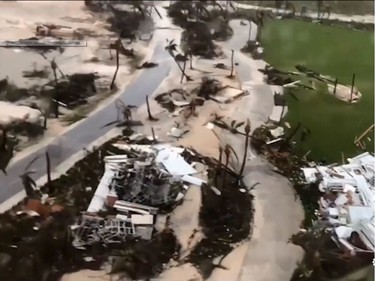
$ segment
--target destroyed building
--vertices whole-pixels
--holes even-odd
[[[373,254],[375,250],[375,225],[374,221],[375,209],[375,168],[375,157],[367,152],[352,158],[348,158],[348,164],[341,165],[319,166],[308,168],[302,168],[303,173],[307,183],[312,183],[317,182],[320,190],[323,194],[319,201],[319,210],[317,210],[317,214],[321,222],[325,224],[328,229],[332,230],[332,239],[336,242],[339,247],[346,249],[353,255],[360,253],[368,253]]]
[[[187,163],[181,155],[186,149],[167,145],[130,145],[123,143],[117,143],[112,145],[125,152],[121,155],[112,155],[104,157],[105,171],[93,197],[87,211],[71,228],[74,239],[73,246],[80,248],[99,242],[106,244],[123,242],[129,238],[151,239],[155,221],[158,213],[168,210],[182,200],[188,188],[188,184],[202,185],[203,181],[191,175],[198,173],[193,166]],[[106,210],[110,214],[104,217],[97,214]]]

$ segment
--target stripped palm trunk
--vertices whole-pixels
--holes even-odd
[[[147,110],[148,116],[148,120],[153,121],[158,121],[158,119],[153,117],[151,113],[149,104],[148,95],[146,95],[146,100]]]
[[[151,129],[153,141],[155,144],[157,141],[155,135],[154,129],[152,126]]]
[[[2,137],[0,147],[0,151],[6,151],[7,141],[7,129],[4,127],[1,128]]]
[[[245,149],[243,157],[243,159],[241,167],[239,174],[238,181],[240,181],[243,176],[243,174],[247,158],[248,149],[250,133],[251,129],[251,127],[249,119],[247,119],[247,122],[244,130],[245,130],[246,135],[245,142]]]
[[[48,152],[46,150],[45,154],[46,158],[47,170],[47,182],[48,194],[53,194],[54,192],[54,190],[51,178],[51,170],[50,157]]]
[[[234,50],[231,50],[231,70],[230,77],[233,77],[234,65]]]
[[[115,80],[119,69],[119,51],[120,47],[119,44],[121,43],[120,40],[121,39],[118,39],[115,44],[116,46],[116,69],[110,86],[110,90],[113,90],[115,84]]]
[[[221,168],[222,158],[223,150],[222,146],[219,146],[219,160],[218,158],[219,163],[217,168],[216,168],[215,173],[214,184],[216,188],[218,185],[218,178],[221,173]]]
[[[185,72],[186,66],[186,58],[184,61],[183,68],[183,72],[181,76],[180,83],[180,85],[183,81],[184,76],[183,73]]]
[[[176,59],[174,53],[175,50],[176,52],[177,44],[173,42],[175,41],[173,40],[171,40],[167,46],[165,48],[171,56],[175,62],[182,73],[182,74],[186,79],[188,81],[192,81],[192,79],[187,75],[186,74],[184,70],[183,70],[181,66]]]
[[[190,50],[188,54],[189,58],[190,66],[190,70],[191,70],[195,69],[193,67],[193,62],[192,61],[193,57],[191,52]]]

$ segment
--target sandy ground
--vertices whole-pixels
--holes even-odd
[[[255,211],[253,235],[250,241],[242,243],[227,256],[222,263],[228,270],[216,269],[208,280],[213,281],[232,281],[248,279],[274,281],[289,280],[297,261],[302,255],[301,249],[287,242],[291,235],[296,232],[303,217],[302,206],[295,199],[292,188],[287,180],[276,174],[271,172],[271,167],[253,153],[250,153],[245,172],[245,183],[250,186],[256,182],[260,184],[253,190]],[[152,126],[161,141],[172,142],[177,141],[166,134],[177,122],[186,126],[191,131],[176,143],[188,146],[192,146],[204,155],[218,157],[218,146],[229,142],[240,156],[243,152],[243,140],[219,129],[209,130],[203,126],[210,118],[211,114],[216,113],[241,121],[250,118],[253,129],[267,121],[273,109],[273,100],[264,100],[261,94],[256,93],[259,88],[255,87],[250,95],[232,103],[223,105],[207,101],[203,107],[197,108],[198,116],[187,119],[181,114],[177,116],[168,113],[155,102],[151,96],[150,100],[151,112],[159,120],[155,122],[148,121],[146,106],[139,108],[135,117],[144,122],[145,126],[140,128],[140,132],[150,135]],[[198,217],[201,195],[199,188],[191,187],[186,195],[184,203],[177,208],[171,215],[171,226],[175,231],[182,246],[182,254],[187,254],[189,250],[203,235],[199,230]],[[176,66],[171,75],[167,78],[153,96],[174,88],[182,87],[188,91],[199,85],[201,75],[207,72],[215,72],[214,78],[219,79],[226,85],[230,85],[236,88],[241,88],[240,80],[226,78],[230,71],[214,69],[211,66],[219,61],[198,60],[193,62],[195,70],[187,70],[195,81],[179,84],[180,73]],[[196,269],[188,264],[178,265],[172,264],[155,280],[164,281],[198,281],[202,280]],[[99,278],[103,280],[112,280],[104,271],[99,272],[82,271],[62,277],[62,281],[79,280],[85,281],[94,278]],[[167,31],[169,39],[173,38],[179,41],[179,32]],[[196,230],[198,230],[195,240],[189,244],[188,238]],[[254,86],[259,86],[261,82],[258,78]],[[169,26],[167,20],[160,26]],[[229,59],[223,59],[228,66],[230,63]],[[206,177],[202,172],[201,177]],[[257,64],[252,60],[253,65]]]
[[[295,264],[301,256],[303,250],[286,242],[298,229],[299,224],[303,218],[303,212],[299,202],[295,200],[292,189],[288,181],[270,171],[271,167],[251,152],[246,169],[246,182],[248,186],[256,182],[261,183],[254,191],[255,216],[253,236],[249,242],[244,242],[235,249],[223,260],[222,265],[228,268],[227,270],[216,269],[208,280],[213,281],[229,281],[244,280],[251,276],[252,280],[288,280],[292,274]],[[160,120],[153,122],[148,121],[146,105],[137,110],[136,119],[140,119],[145,124],[139,131],[149,136],[153,127],[160,141],[171,142],[176,141],[166,134],[176,123],[185,123],[190,132],[175,143],[190,146],[206,156],[218,157],[218,146],[230,143],[240,156],[243,152],[243,140],[219,129],[209,130],[204,125],[210,118],[211,114],[215,113],[239,120],[243,120],[250,117],[253,122],[253,129],[267,120],[267,116],[259,117],[261,114],[251,115],[259,104],[259,99],[251,95],[229,104],[221,105],[211,101],[207,101],[203,107],[198,108],[198,116],[185,120],[182,114],[175,117],[164,110],[150,97],[150,106],[152,115]],[[182,205],[178,206],[171,215],[171,226],[174,230],[182,246],[181,256],[186,255],[192,247],[203,235],[199,229],[198,219],[201,196],[199,187],[190,187]],[[229,70],[219,70],[212,68],[212,61],[199,60],[194,63],[195,70],[187,70],[195,81],[179,84],[179,73],[177,67],[171,71],[172,75],[167,78],[152,97],[170,89],[183,87],[186,91],[196,87],[202,75],[201,71],[215,71],[214,78],[221,80],[224,85],[230,85],[236,88],[240,86],[240,81],[226,78]],[[178,265],[174,264],[154,280],[162,281],[189,280],[198,281],[202,280],[196,269],[188,264]],[[188,242],[189,238],[194,231],[198,231],[193,242]],[[77,279],[85,272],[80,272],[74,275]],[[272,108],[262,114],[267,115],[272,112]],[[284,224],[275,223],[277,221]],[[267,273],[262,272],[267,269]],[[200,175],[204,178],[204,174]]]
[[[31,87],[36,85],[41,86],[50,80],[53,75],[51,70],[48,79],[38,78],[25,78],[21,75],[23,71],[50,69],[50,61],[54,59],[64,74],[97,72],[100,77],[96,82],[99,88],[106,88],[91,99],[89,103],[97,104],[110,95],[108,88],[115,69],[115,51],[112,50],[112,60],[108,48],[109,43],[114,42],[117,36],[108,30],[105,21],[97,16],[90,13],[84,6],[84,1],[75,1],[68,4],[63,1],[2,1],[0,5],[0,40],[14,40],[23,39],[35,36],[35,32],[37,24],[55,24],[70,27],[85,35],[86,47],[68,47],[61,55],[57,50],[46,53],[47,60],[36,52],[25,50],[0,48],[0,57],[2,64],[8,66],[0,68],[0,79],[7,77],[9,82],[13,83],[20,87]],[[116,85],[120,90],[126,87],[135,76],[129,64],[129,59],[120,56],[120,66],[116,81]],[[47,130],[42,138],[37,140],[38,145],[46,140],[62,133],[66,128],[67,123],[50,120]],[[124,44],[128,48],[133,48],[139,53],[140,57],[148,57],[150,51],[147,47],[149,42],[139,41],[128,46]],[[36,100],[32,98],[20,101],[20,103],[27,104]],[[71,39],[68,35],[63,39]],[[98,62],[90,62],[94,58]]]

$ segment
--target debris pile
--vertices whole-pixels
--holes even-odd
[[[195,88],[189,92],[181,88],[173,89],[167,92],[158,95],[154,98],[162,107],[167,109],[170,113],[174,112],[176,116],[184,109],[189,109],[190,112],[194,114],[196,106],[203,106],[205,100],[212,100],[218,103],[226,104],[231,102],[235,100],[248,94],[248,92],[237,89],[227,85],[223,86],[221,82],[215,79],[207,77],[202,77],[202,81],[199,86]]]
[[[345,164],[340,166],[333,165],[329,166],[319,166],[312,168],[302,168],[307,183],[319,182],[319,189],[323,194],[319,201],[318,217],[327,224],[327,227],[331,228],[336,242],[342,247],[354,255],[358,252],[362,253],[367,252],[373,254],[375,250],[375,225],[373,219],[375,215],[375,157],[367,152],[348,159],[349,164]]]
[[[54,79],[47,84],[45,86],[41,93],[42,96],[52,97],[61,105],[70,108],[87,103],[87,98],[93,95],[97,92],[95,81],[99,76],[95,73],[75,73],[75,74],[64,77],[56,81]]]
[[[241,51],[245,53],[250,53],[254,59],[263,59],[263,47],[261,47],[258,41],[252,41],[248,40],[245,45],[245,46],[241,48]]]
[[[182,43],[184,43],[188,46],[191,51],[192,55],[200,56],[207,59],[211,59],[219,55],[215,52],[216,47],[213,41],[213,36],[208,25],[204,22],[192,22],[187,23],[185,31],[184,30],[182,34]]]
[[[184,183],[195,184],[201,180],[190,175],[198,172],[179,155],[186,149],[167,145],[130,145],[122,143],[116,143],[112,145],[124,151],[123,155],[112,155],[104,157],[105,167],[105,172],[87,210],[87,214],[93,214],[108,209],[116,212],[115,218],[103,218],[84,215],[78,224],[73,226],[75,246],[80,247],[94,243],[114,243],[127,237],[140,238],[148,240],[152,237],[153,226],[157,213],[169,211],[182,200],[188,188]]]

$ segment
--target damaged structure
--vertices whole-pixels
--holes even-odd
[[[140,145],[121,143],[116,143],[112,145],[125,152],[121,155],[112,155],[104,157],[105,171],[88,208],[86,213],[71,228],[74,239],[73,247],[80,248],[99,242],[107,244],[124,242],[128,238],[137,238],[148,240],[152,238],[152,234],[157,213],[167,212],[182,200],[190,184],[201,186],[205,181],[193,176],[197,172],[192,165],[187,163],[181,155],[186,149],[181,147],[174,147],[166,144],[150,145]],[[97,214],[100,212],[107,212],[105,217]]]
[[[355,255],[359,253],[369,253],[373,255],[375,248],[375,225],[374,221],[375,209],[375,157],[367,152],[352,158],[348,158],[348,164],[340,165],[320,166],[308,168],[302,168],[305,179],[307,183],[318,183],[319,189],[323,194],[319,202],[320,209],[316,211],[320,219],[332,232],[332,238],[340,247],[348,250],[351,255]]]

